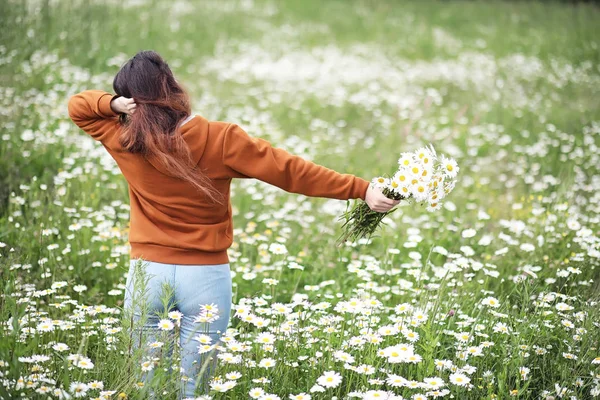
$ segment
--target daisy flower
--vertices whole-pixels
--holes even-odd
[[[209,344],[212,342],[212,338],[208,335],[204,334],[199,334],[194,337],[194,339],[197,341],[202,344]]]
[[[174,326],[173,322],[168,319],[162,319],[157,323],[158,328],[164,331],[171,331],[174,327]]]
[[[268,332],[262,332],[257,336],[256,341],[257,343],[266,344],[273,344],[275,341],[275,337],[272,333]]]
[[[392,179],[397,181],[401,185],[403,185],[409,182],[409,176],[405,170],[398,170],[394,175]]]
[[[172,311],[168,313],[168,317],[171,319],[172,319],[177,322],[178,327],[180,322],[180,321],[183,316],[183,314],[179,311],[175,310],[177,311]]]
[[[492,297],[487,297],[483,299],[481,303],[484,305],[495,308],[498,308],[500,305],[499,301],[496,298]]]
[[[459,168],[457,162],[453,159],[442,155],[441,158],[441,162],[443,170],[446,176],[450,178],[455,178],[459,172]]]
[[[241,373],[236,371],[231,371],[233,372],[230,372],[225,375],[228,380],[236,380],[242,377],[242,375]]]
[[[254,399],[258,399],[259,398],[265,394],[264,390],[261,388],[252,388],[249,392],[249,396]]]
[[[271,243],[269,247],[269,252],[270,252],[277,255],[287,254],[287,250],[286,246],[280,243]]]
[[[397,193],[400,191],[403,184],[395,178],[392,178],[389,182],[389,189],[396,193]]]
[[[381,177],[375,177],[377,178],[373,178],[373,179],[371,182],[376,188],[383,189],[389,186],[389,182],[390,180],[389,178]]]
[[[435,390],[440,388],[444,386],[445,382],[440,378],[434,377],[429,377],[424,379],[424,382],[426,386],[427,384],[427,388]]]
[[[325,371],[322,376],[317,379],[317,383],[322,386],[324,387],[331,388],[336,387],[340,384],[342,380],[342,376],[337,372],[333,371]]]
[[[85,394],[89,389],[88,385],[84,383],[80,382],[72,382],[69,387],[69,391],[79,397],[78,395],[85,395]]]
[[[409,167],[413,162],[413,154],[408,152],[406,152],[401,154],[401,156],[398,160],[398,164],[400,168]]]
[[[415,162],[410,165],[408,169],[409,175],[412,178],[420,180],[421,176],[422,176],[423,168],[420,164],[419,162]]]
[[[296,395],[290,394],[289,397],[290,400],[311,400],[312,398],[312,396],[308,394],[304,393],[301,393]]]
[[[52,348],[56,351],[60,351],[58,352],[69,350],[69,346],[67,344],[63,343],[57,343],[52,346]]]
[[[280,397],[274,394],[271,394],[267,393],[260,397],[259,400],[281,400]]]
[[[364,400],[386,400],[390,399],[390,395],[389,393],[382,390],[370,390],[366,392],[362,398]]]
[[[427,189],[426,184],[420,182],[410,187],[410,191],[415,200],[415,201],[420,202],[427,200],[429,194],[428,193]]]
[[[431,202],[426,208],[427,211],[432,212],[440,210],[442,206],[442,204],[440,203]]]
[[[259,367],[266,368],[271,368],[275,366],[276,365],[276,361],[274,359],[270,358],[265,358],[261,360],[259,364]]]
[[[449,378],[451,383],[460,386],[467,386],[470,382],[470,378],[467,376],[461,373],[452,373]]]

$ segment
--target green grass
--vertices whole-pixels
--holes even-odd
[[[103,381],[104,389],[132,398],[147,398],[147,387],[175,399],[178,377],[166,367],[177,363],[163,354],[155,368],[156,379],[142,390],[137,389],[142,353],[132,351],[131,320],[120,312],[129,259],[127,236],[129,218],[127,183],[105,151],[70,122],[65,105],[70,95],[89,88],[111,90],[112,79],[121,63],[141,49],[154,49],[162,55],[192,95],[194,112],[210,119],[237,122],[250,133],[335,170],[368,178],[392,172],[400,154],[432,141],[438,151],[458,158],[460,183],[448,199],[453,205],[431,214],[411,204],[399,208],[371,242],[336,248],[344,203],[293,195],[254,181],[233,182],[235,240],[230,252],[235,304],[253,304],[253,312],[272,321],[262,328],[232,317],[230,326],[251,349],[241,355],[246,364],[220,363],[219,376],[235,371],[242,374],[234,388],[224,392],[211,391],[213,398],[248,398],[249,390],[259,387],[284,399],[303,392],[315,399],[346,399],[352,391],[388,390],[407,398],[429,391],[370,381],[394,374],[420,382],[431,376],[443,379],[450,394],[459,399],[535,399],[556,396],[556,384],[582,399],[593,398],[600,377],[598,320],[599,183],[600,81],[597,5],[550,2],[292,1],[281,2],[151,2],[132,7],[116,2],[6,2],[0,4],[0,217],[0,373],[0,398],[47,398],[37,390],[41,387],[68,389],[73,382]],[[396,324],[419,334],[413,349],[423,359],[417,363],[393,363],[377,354],[382,348],[409,341],[408,331],[378,338],[375,343],[350,345],[351,338],[371,339],[364,330],[370,323],[373,330]],[[342,374],[342,384],[321,392],[309,392],[326,370]],[[339,349],[354,356],[354,367],[365,363],[376,369],[371,376],[352,371],[333,356]],[[73,329],[48,332],[36,328],[45,318],[73,322]],[[343,310],[343,302],[360,298],[380,301],[355,314]],[[473,387],[468,389],[449,382],[456,369],[466,368]],[[72,365],[67,356],[77,352],[90,358],[95,367],[89,371]],[[272,332],[277,338],[271,350],[253,341],[259,332]],[[275,303],[292,303],[295,314],[268,314],[267,309]],[[288,255],[269,254],[268,245],[278,240],[286,244]],[[251,366],[266,356],[278,361],[273,370]],[[484,354],[461,360],[460,351],[477,345]],[[490,295],[501,304],[498,309],[480,305]],[[50,359],[33,363],[21,358],[46,354]],[[416,309],[405,315],[394,307],[408,303]],[[52,350],[52,341],[68,344],[69,351]],[[277,330],[288,326],[300,329],[287,336]],[[451,362],[454,367],[437,369],[436,360]],[[236,74],[228,75],[238,61],[245,63]],[[471,334],[468,344],[459,340],[460,332]],[[264,277],[278,279],[278,285],[263,284]],[[498,332],[499,323],[506,324],[511,334]],[[292,260],[303,266],[303,270],[287,268]],[[525,380],[518,374],[521,367],[530,368]],[[525,242],[536,246],[531,252],[519,247]],[[100,390],[92,389],[86,396],[100,398]],[[420,311],[428,317],[424,323],[415,318]],[[493,237],[489,244],[479,242],[486,234]],[[67,286],[46,291],[62,280]],[[260,377],[270,378],[270,383],[252,382]],[[322,302],[330,303],[330,308],[313,307]],[[475,237],[461,234],[474,228]],[[100,306],[98,315],[86,308]]]

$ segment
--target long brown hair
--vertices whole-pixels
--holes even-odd
[[[121,114],[119,118],[124,128],[119,139],[123,148],[132,153],[141,153],[144,157],[156,159],[171,175],[187,181],[213,201],[222,204],[223,196],[213,186],[210,180],[194,163],[190,149],[178,130],[179,125],[183,120],[191,115],[189,97],[185,90],[175,79],[167,63],[155,51],[140,51],[122,66],[113,81],[113,87],[116,94],[128,98],[133,98],[136,104],[136,111],[131,115]]]

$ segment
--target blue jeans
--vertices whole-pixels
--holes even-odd
[[[226,330],[229,323],[232,299],[232,284],[229,264],[207,265],[188,265],[166,264],[144,260],[140,260],[147,277],[146,298],[147,306],[147,320],[142,329],[147,333],[147,344],[155,341],[158,334],[165,332],[158,327],[159,322],[168,312],[177,310],[182,313],[179,330],[179,344],[181,352],[182,382],[182,398],[193,398],[197,380],[202,393],[208,393],[208,382],[216,367],[217,357],[215,351],[199,354],[200,341],[193,339],[201,334],[210,336],[212,345],[217,344],[221,336]],[[134,294],[134,268],[138,259],[131,259],[127,278],[124,308],[130,309],[132,305],[132,297],[135,297],[136,308],[133,313],[134,324],[140,317],[140,292]],[[211,322],[193,322],[201,312],[201,305],[216,305],[219,318]],[[161,299],[163,281],[169,283],[174,290],[170,299],[169,310],[166,311]],[[207,364],[201,377],[199,373],[207,358],[213,358]],[[153,374],[152,370],[145,375],[144,379],[147,383]],[[148,349],[148,356],[157,354]]]

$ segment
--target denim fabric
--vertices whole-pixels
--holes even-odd
[[[142,329],[147,333],[147,343],[155,342],[157,333],[162,332],[157,326],[161,318],[157,313],[165,314],[165,309],[160,299],[163,282],[168,282],[174,289],[173,296],[170,300],[173,306],[169,311],[179,310],[183,315],[180,322],[180,332],[179,343],[181,351],[182,383],[181,398],[193,398],[197,381],[200,395],[208,392],[208,381],[215,371],[217,361],[216,352],[199,354],[198,349],[200,343],[193,338],[200,334],[208,335],[212,339],[211,344],[216,344],[228,327],[232,300],[232,284],[229,264],[207,265],[187,265],[167,264],[141,260],[143,269],[147,275],[146,300],[148,305],[147,321]],[[134,284],[134,269],[137,259],[131,259],[127,278],[124,308],[131,309]],[[193,321],[201,312],[201,305],[217,305],[219,318],[215,321],[208,323]],[[202,376],[197,375],[208,357],[212,357]],[[153,370],[144,375],[143,381],[147,382],[153,375]],[[139,320],[139,308],[134,313],[134,321]],[[134,301],[139,305],[139,299]]]

